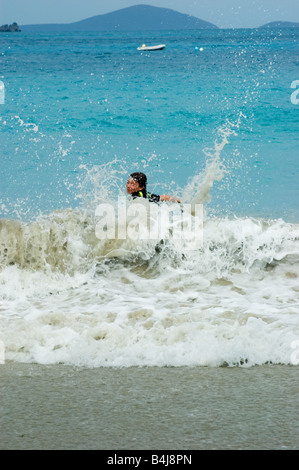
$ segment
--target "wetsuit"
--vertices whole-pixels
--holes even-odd
[[[131,195],[133,198],[134,199],[138,197],[148,198],[149,202],[159,202],[160,200],[160,196],[155,194],[148,193],[145,188],[141,190],[133,193]]]

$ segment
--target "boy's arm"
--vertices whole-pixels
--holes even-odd
[[[176,198],[172,196],[168,195],[160,195],[160,200],[163,201],[177,202],[179,203],[181,202],[179,198]]]

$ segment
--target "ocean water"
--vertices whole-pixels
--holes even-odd
[[[292,83],[298,79],[298,31],[294,29],[270,30],[233,30],[150,33],[2,34],[0,38],[0,79],[4,85],[5,101],[0,106],[1,155],[0,220],[0,333],[2,362],[93,367],[172,366],[246,367],[271,364],[295,366],[299,363],[298,298],[298,238],[299,234],[298,181],[299,106]],[[126,196],[125,183],[133,170],[147,173],[149,191],[176,195],[186,204],[203,205],[203,222],[199,247],[167,236],[154,239],[101,239],[95,234],[98,221],[96,210],[103,203],[115,208],[120,198]],[[166,44],[164,51],[141,53],[136,48],[142,44]]]

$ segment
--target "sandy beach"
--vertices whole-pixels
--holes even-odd
[[[0,448],[13,450],[32,449],[134,450],[165,449],[179,450],[252,449],[294,450],[299,448],[299,432],[295,406],[298,402],[298,369],[292,366],[263,366],[248,368],[131,368],[115,369],[111,368],[81,369],[61,365],[49,366],[30,364],[7,363],[1,366],[1,413]]]

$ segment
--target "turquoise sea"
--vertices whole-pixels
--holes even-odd
[[[116,170],[122,169],[119,190],[123,189],[128,173],[138,168],[146,170],[151,188],[158,192],[166,190],[182,191],[189,179],[203,171],[206,161],[206,148],[213,154],[216,141],[221,140],[220,131],[226,128],[229,142],[220,155],[225,171],[222,181],[213,187],[209,211],[214,215],[278,218],[298,222],[298,105],[291,103],[291,83],[298,79],[298,31],[294,29],[276,30],[216,30],[183,32],[139,33],[1,34],[1,79],[5,87],[5,104],[1,106],[1,215],[26,220],[59,209],[78,206],[79,186],[89,169],[117,160]],[[142,44],[166,44],[166,49],[154,53],[139,53],[136,48]]]
[[[276,30],[233,30],[149,33],[1,34],[1,80],[4,84],[5,100],[0,107],[1,151],[1,284],[4,321],[2,334],[8,357],[16,360],[61,361],[103,364],[207,364],[238,363],[244,359],[250,363],[289,362],[291,341],[297,338],[295,331],[298,298],[295,257],[298,253],[298,142],[299,106],[294,99],[297,91],[290,86],[298,77],[298,31],[294,29]],[[116,202],[117,196],[125,196],[125,183],[131,171],[145,171],[148,177],[148,187],[152,192],[176,194],[185,202],[203,203],[205,211],[204,248],[195,252],[176,246],[168,240],[157,250],[157,241],[117,241],[117,247],[96,238],[94,213],[99,202]],[[37,316],[33,323],[44,322],[50,346],[42,345],[39,326],[33,343],[22,335],[10,335],[11,323],[24,321],[26,325],[33,314]],[[265,353],[256,351],[265,344],[256,337],[248,344],[248,329],[251,321],[283,337],[280,353],[269,335]],[[112,352],[107,343],[118,345],[118,328],[132,330],[131,341]],[[167,45],[162,51],[140,53],[137,49],[142,43]],[[74,306],[78,316],[89,312],[82,330],[76,325]],[[198,344],[209,331],[209,352]],[[72,342],[82,344],[83,351],[73,356]],[[57,347],[55,337],[63,335],[63,344]],[[157,346],[159,354],[145,353],[153,350],[151,342]],[[237,351],[233,353],[230,345],[238,341]],[[50,322],[53,314],[61,329]],[[164,334],[156,339],[156,326]],[[204,327],[193,330],[194,321]],[[276,321],[283,322],[282,330],[277,329]],[[139,349],[127,354],[126,347]],[[101,335],[107,339],[100,341],[93,339]],[[172,338],[172,327],[179,337]],[[145,344],[138,337],[143,331]],[[80,300],[75,302],[73,288]],[[44,350],[39,359],[38,347]]]
[[[126,381],[135,367],[148,368],[150,374],[177,369],[181,375],[195,367],[197,380],[204,365],[214,371],[221,367],[221,381],[225,380],[223,367],[238,369],[263,367],[261,377],[268,368],[277,366],[283,378],[299,364],[298,238],[299,234],[298,146],[299,142],[298,65],[298,29],[244,29],[125,33],[2,33],[0,39],[0,73],[2,100],[0,106],[1,158],[0,183],[0,361],[13,372],[23,363],[56,368],[58,378],[64,367],[78,367],[89,371],[105,367],[126,371]],[[126,198],[126,180],[132,171],[146,172],[150,192],[172,194],[181,198],[182,204],[203,204],[203,242],[197,249],[170,237],[155,239],[99,239],[96,234],[98,204],[117,206],[119,197]],[[165,50],[139,53],[137,47],[144,43],[148,45],[165,44]],[[259,445],[257,441],[232,442],[229,437],[224,447]],[[293,430],[291,438],[287,433],[281,447],[296,447]],[[211,439],[205,448],[221,447],[222,434],[216,443]],[[267,446],[279,447],[279,437],[272,441],[270,436]],[[117,446],[115,436],[104,445]],[[185,428],[184,447],[188,448],[188,432]],[[174,435],[169,446],[179,446]],[[5,447],[18,446],[6,440]],[[283,423],[289,422],[289,415],[281,418]],[[35,444],[32,435],[27,446]],[[190,391],[184,381],[186,397]],[[264,386],[262,377],[256,387]]]

